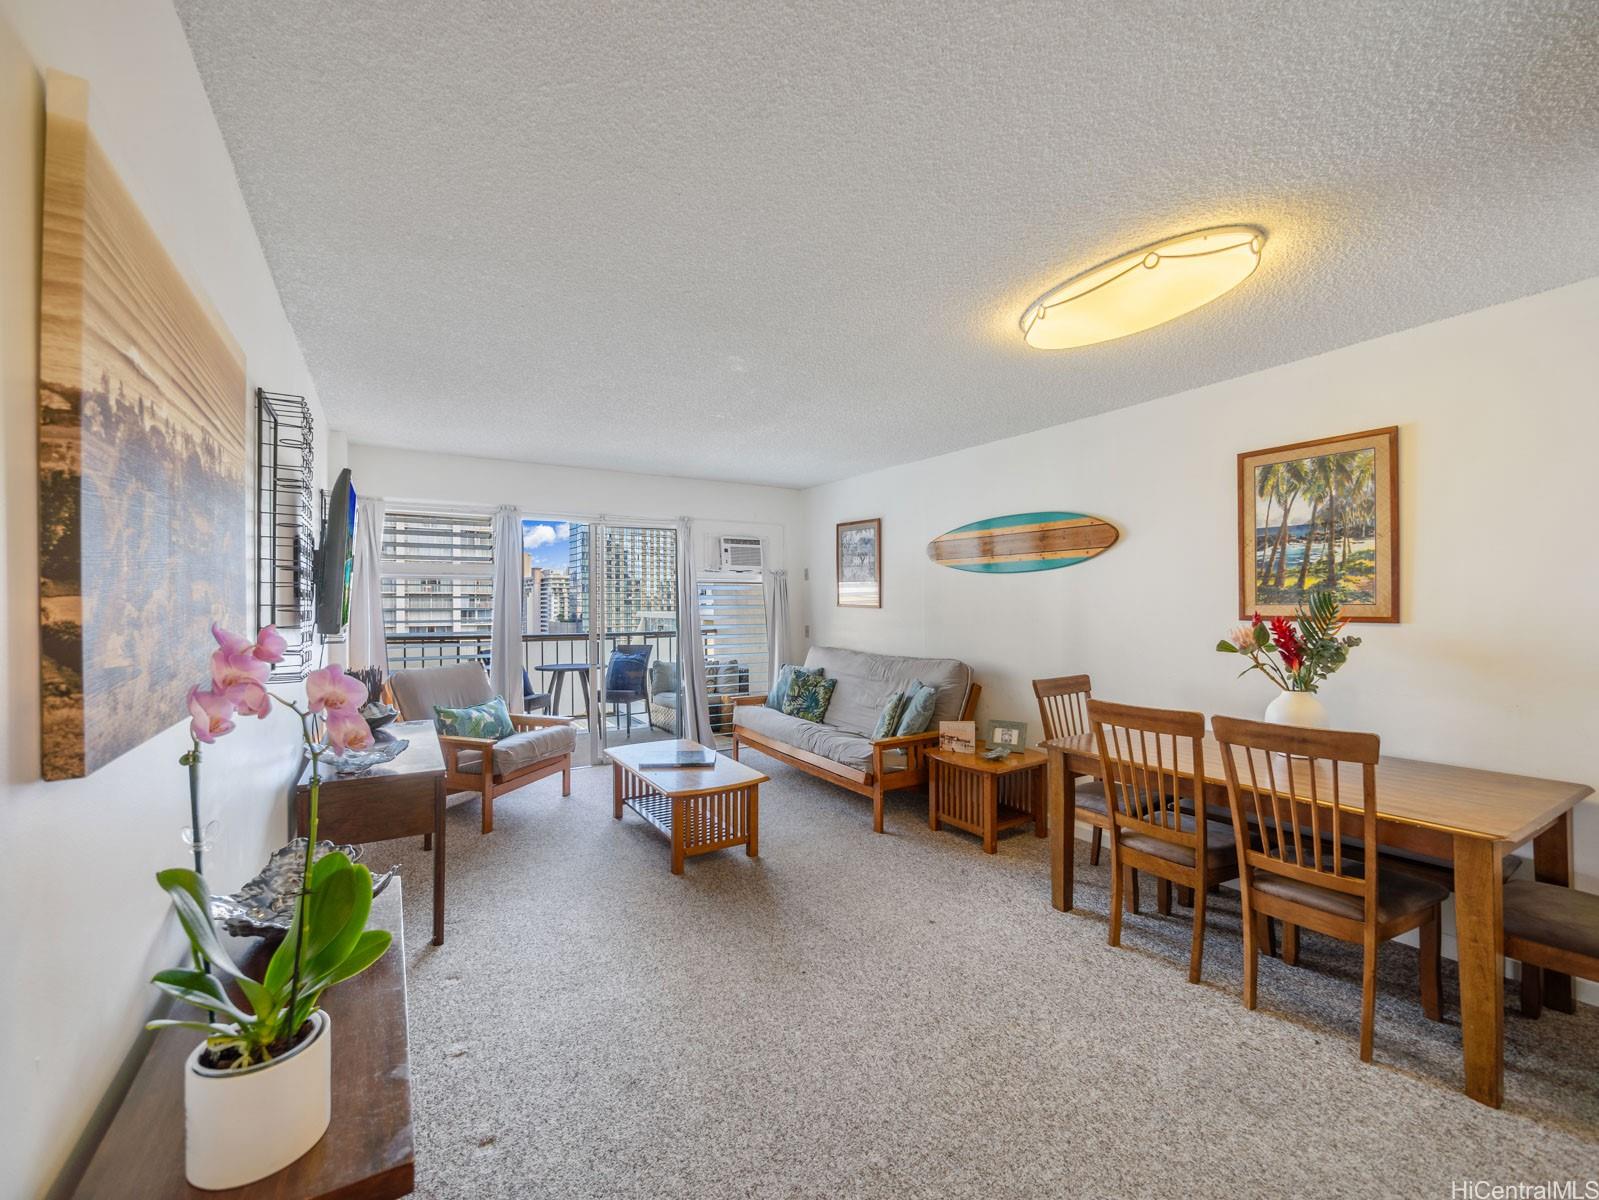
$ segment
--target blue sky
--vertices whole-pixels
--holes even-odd
[[[568,564],[570,526],[568,522],[544,519],[526,519],[523,523],[523,542],[534,566],[565,569]]]

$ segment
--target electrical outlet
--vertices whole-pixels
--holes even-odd
[[[811,635],[811,629],[808,624],[803,626],[803,637],[808,640]]]
[[[808,567],[802,569],[802,581],[808,582],[809,578],[809,571]]]

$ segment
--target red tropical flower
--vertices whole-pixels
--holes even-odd
[[[1304,661],[1304,647],[1292,623],[1285,616],[1273,616],[1270,621],[1272,637],[1286,668],[1290,671],[1297,671]]]

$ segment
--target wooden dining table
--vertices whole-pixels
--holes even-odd
[[[1504,855],[1531,841],[1536,879],[1569,887],[1572,882],[1572,810],[1594,790],[1591,786],[1383,755],[1376,769],[1378,836],[1382,846],[1452,862],[1466,1094],[1495,1108],[1503,1103],[1504,1035],[1503,871]],[[1101,777],[1102,770],[1092,733],[1044,741],[1047,756],[1052,905],[1067,912],[1073,904],[1075,789],[1079,777]],[[1205,804],[1220,816],[1229,811],[1221,746],[1208,734],[1203,745]],[[1558,1011],[1575,1011],[1570,977],[1545,972],[1545,991]],[[1360,795],[1359,766],[1346,764],[1345,795]],[[1186,743],[1179,743],[1178,771],[1192,775],[1193,767]],[[1351,822],[1344,835],[1359,837],[1359,822]],[[1309,802],[1309,788],[1296,786],[1296,797]]]

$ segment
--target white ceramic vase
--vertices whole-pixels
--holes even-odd
[[[1329,728],[1329,721],[1325,708],[1312,692],[1282,691],[1267,707],[1264,714],[1264,720],[1269,723],[1319,729]]]
[[[202,1042],[187,1059],[185,1085],[187,1181],[196,1188],[215,1190],[239,1187],[276,1172],[296,1160],[318,1142],[329,1126],[331,1115],[331,1019],[320,1010],[310,1018],[315,1027],[311,1036],[286,1054],[270,1062],[239,1071],[212,1070],[198,1065],[206,1044]]]

